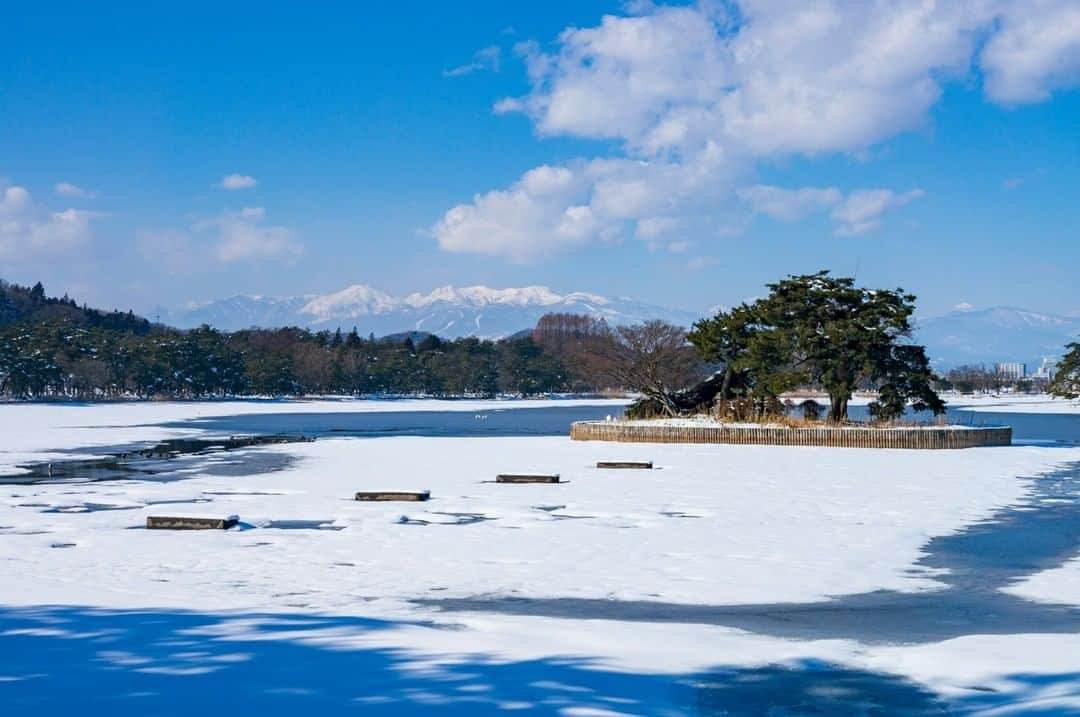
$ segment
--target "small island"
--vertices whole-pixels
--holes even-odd
[[[1010,445],[1012,428],[948,425],[944,420],[946,405],[938,391],[943,381],[934,373],[924,347],[910,342],[915,297],[901,290],[861,289],[852,278],[834,277],[825,271],[791,277],[768,285],[768,295],[696,322],[688,333],[658,322],[619,329],[611,361],[624,385],[631,386],[642,396],[628,407],[625,419],[574,423],[570,438],[627,442],[713,443],[931,449]],[[871,394],[865,421],[850,421],[848,405],[857,391]],[[789,396],[802,390],[827,394],[827,406],[809,398],[798,403]],[[705,361],[709,374],[688,386],[692,369]],[[906,419],[908,411],[930,417],[921,421]]]

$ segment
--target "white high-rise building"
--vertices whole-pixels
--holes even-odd
[[[1057,366],[1057,362],[1053,359],[1048,357],[1044,357],[1040,366],[1033,375],[1033,377],[1039,379],[1052,380],[1055,374],[1055,370]]]
[[[1026,378],[1026,364],[1018,362],[1003,362],[996,364],[996,373],[999,377],[1013,380]]]

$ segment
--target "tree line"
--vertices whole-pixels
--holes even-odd
[[[150,322],[129,312],[106,312],[79,305],[67,297],[49,298],[40,284],[25,288],[0,281],[0,397],[103,399],[122,397],[201,398],[260,395],[406,395],[451,396],[535,395],[558,392],[633,391],[641,396],[628,410],[630,416],[679,415],[708,412],[730,420],[761,420],[790,411],[780,396],[801,388],[829,394],[828,421],[846,422],[848,401],[856,390],[877,392],[869,410],[876,420],[887,421],[900,417],[907,407],[939,413],[945,409],[937,390],[981,386],[986,374],[963,367],[942,378],[933,372],[924,348],[910,341],[915,297],[901,290],[872,290],[824,271],[768,284],[769,295],[698,321],[689,331],[658,320],[616,328],[595,317],[557,313],[544,316],[530,334],[497,341],[466,338],[447,341],[426,333],[379,339],[361,334],[288,328],[221,332],[206,326],[186,332]],[[1064,397],[1080,397],[1080,345],[1071,343],[1048,390]],[[814,415],[817,408],[807,405],[805,415]]]
[[[993,367],[969,364],[955,367],[945,373],[941,380],[943,386],[948,390],[954,390],[962,394],[985,393],[994,393],[1007,389],[1028,393],[1035,391],[1047,391],[1051,383],[1050,379],[1030,377],[1021,379],[1013,378],[1003,375]]]
[[[825,272],[792,276],[768,285],[768,295],[697,321],[689,331],[659,321],[613,328],[597,318],[568,314],[552,314],[541,319],[533,334],[534,339],[565,363],[572,387],[580,389],[608,382],[634,390],[643,396],[627,410],[631,417],[672,416],[707,412],[728,420],[765,420],[791,413],[794,403],[781,397],[795,391],[808,390],[829,395],[825,418],[831,422],[846,422],[848,403],[856,390],[877,394],[868,407],[873,419],[884,423],[900,418],[908,408],[940,414],[946,406],[938,392],[955,389],[963,392],[999,390],[1007,383],[1001,376],[980,367],[959,367],[942,376],[933,371],[925,349],[912,340],[915,297],[901,289],[872,289],[856,286],[855,281]],[[1070,344],[1053,381],[1044,388],[1062,397],[1080,398],[1080,343]],[[802,416],[817,419],[821,408],[813,400],[802,404]]]
[[[528,337],[497,341],[467,338],[448,341],[429,334],[380,339],[361,337],[356,330],[314,332],[301,328],[256,329],[227,333],[205,326],[187,332],[154,324],[129,314],[81,308],[68,299],[47,298],[39,285],[29,288],[6,284],[0,290],[0,397],[25,399],[200,398],[263,395],[369,395],[486,396],[509,394],[525,396],[565,391],[570,383],[564,364]]]

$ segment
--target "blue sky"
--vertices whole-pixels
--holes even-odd
[[[0,61],[0,276],[99,304],[140,310],[243,293],[283,295],[333,291],[359,282],[396,294],[444,285],[547,285],[558,291],[584,290],[700,310],[760,294],[764,283],[788,273],[828,268],[882,286],[902,286],[918,294],[923,314],[942,313],[957,305],[1013,305],[1060,313],[1080,311],[1080,91],[1080,2],[959,2],[928,11],[923,3],[820,2],[794,15],[781,2],[748,1],[681,5],[618,2],[313,4],[300,8],[190,3],[164,11],[143,4],[18,6],[6,10]]]

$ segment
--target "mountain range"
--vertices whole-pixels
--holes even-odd
[[[542,286],[500,289],[478,286],[459,288],[448,286],[426,293],[417,293],[396,297],[363,284],[357,284],[331,294],[278,297],[240,295],[171,310],[160,308],[155,311],[161,322],[181,328],[191,328],[205,323],[225,331],[254,327],[300,326],[315,329],[350,329],[355,326],[361,334],[382,335],[407,331],[423,331],[449,338],[472,336],[483,338],[501,338],[532,327],[546,313],[585,314],[604,319],[613,325],[629,324],[651,319],[661,319],[688,327],[700,314],[653,305],[626,298],[614,298],[579,292],[560,294]]]
[[[1080,340],[1080,315],[1054,315],[1011,307],[992,307],[984,309],[955,311],[941,316],[919,320],[916,327],[916,340],[926,346],[935,368],[945,369],[965,364],[982,364],[991,365],[997,362],[1014,361],[1026,363],[1030,374],[1036,370],[1044,358],[1056,359],[1062,355],[1066,344]]]
[[[498,289],[481,286],[456,288],[448,285],[427,293],[394,296],[360,283],[334,293],[284,297],[238,295],[172,310],[157,309],[160,321],[183,329],[208,324],[227,331],[253,327],[300,326],[318,330],[356,327],[363,334],[385,335],[410,331],[430,332],[448,338],[466,337],[501,338],[533,327],[542,315],[555,312],[591,315],[618,326],[656,318],[687,327],[705,313],[668,308],[624,298],[613,298],[582,292],[559,294],[544,286]],[[1022,361],[1034,372],[1044,357],[1060,357],[1066,343],[1080,340],[1080,315],[1054,315],[1010,307],[995,307],[977,310],[963,310],[917,320],[915,339],[926,346],[936,368],[945,369],[964,364],[991,364],[1001,361]]]

